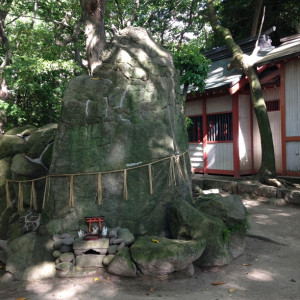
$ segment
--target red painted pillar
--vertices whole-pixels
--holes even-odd
[[[252,99],[250,95],[250,121],[251,137],[251,171],[253,175],[254,173],[254,147],[253,130],[253,108]]]
[[[233,95],[232,103],[233,123],[233,159],[234,173],[234,177],[239,177],[240,175],[240,167],[239,148],[239,114],[238,97],[239,97],[238,93],[237,93]]]
[[[285,174],[287,173],[286,152],[286,123],[285,104],[285,65],[283,61],[280,65],[280,101],[281,121],[281,132],[282,152],[282,173]]]

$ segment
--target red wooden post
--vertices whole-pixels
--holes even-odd
[[[234,173],[234,177],[239,177],[240,175],[240,166],[239,147],[239,114],[238,97],[239,97],[238,93],[234,95],[233,96],[232,106],[233,118],[233,151]]]

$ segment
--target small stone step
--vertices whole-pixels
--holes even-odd
[[[76,256],[76,266],[83,268],[96,267],[103,267],[102,262],[105,255],[100,255],[88,254],[86,255],[82,255]]]

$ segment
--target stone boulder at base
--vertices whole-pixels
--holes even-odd
[[[14,128],[5,133],[0,139],[0,239],[14,239],[24,233],[24,227],[29,228],[24,220],[33,221],[33,217],[27,218],[31,213],[32,209],[30,206],[32,185],[30,180],[35,179],[48,174],[48,169],[50,166],[52,150],[57,124],[49,124],[39,128],[29,126]],[[21,185],[23,198],[23,205],[24,209],[22,212],[18,212],[19,185],[18,182],[9,182],[10,197],[13,204],[10,208],[6,208],[6,179],[10,179],[18,181],[29,180],[26,184],[24,181]],[[39,212],[41,211],[45,184],[45,179],[35,181],[34,186],[36,194],[37,206]],[[32,227],[31,229],[25,231],[32,231]]]
[[[74,208],[69,208],[71,176],[51,178],[51,185],[43,222],[47,230],[51,235],[65,231],[77,231],[85,225],[85,216],[104,216],[110,227],[122,226],[134,234],[152,234],[165,235],[168,228],[165,216],[169,205],[176,197],[191,202],[191,183],[190,170],[190,162],[187,154],[188,140],[179,88],[178,73],[174,67],[172,55],[154,40],[145,29],[128,27],[114,36],[102,53],[102,65],[95,69],[92,76],[82,75],[72,80],[66,90],[63,102],[60,121],[54,146],[50,173],[54,175],[63,174],[75,174],[72,181]],[[103,205],[98,205],[99,200]]]
[[[136,267],[134,263],[131,259],[131,256],[128,247],[124,247],[117,253],[109,264],[107,269],[108,273],[119,276],[126,277],[136,277],[136,271],[137,271]]]
[[[246,220],[246,210],[243,204],[241,197],[237,195],[230,195],[225,197],[217,197],[212,199],[208,201],[203,202],[197,205],[197,209],[205,213],[219,218],[223,220],[223,221],[227,226],[231,226],[237,223],[240,223]]]
[[[49,278],[53,278],[55,275],[55,265],[52,257],[52,253],[53,241],[46,237],[42,237],[34,233],[28,233],[16,239],[9,243],[7,252],[6,271],[12,273],[15,279],[20,280],[39,280]]]
[[[27,126],[25,127],[14,128],[6,132],[0,139],[0,159],[7,157],[12,157],[16,154],[21,153],[25,153],[27,148],[27,143],[24,137],[26,136],[27,137],[37,130],[35,127]]]
[[[197,240],[189,241],[170,239],[153,236],[145,236],[137,239],[137,240],[130,248],[131,255],[133,260],[142,274],[152,276],[161,276],[168,275],[174,272],[185,270],[190,264],[198,259],[203,253],[206,244],[204,240]]]
[[[223,234],[226,228],[224,222],[218,218],[199,211],[187,202],[177,200],[171,206],[168,217],[172,237],[178,239],[193,240],[202,239],[206,241],[206,247],[202,255],[195,263],[197,266],[221,266],[230,263],[233,257],[230,250],[228,241],[224,241]]]

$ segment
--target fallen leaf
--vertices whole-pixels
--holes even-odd
[[[218,281],[214,282],[211,284],[216,286],[217,285],[222,285],[226,283],[223,281]]]
[[[93,282],[98,282],[99,280],[99,278],[97,277],[93,279],[95,281]]]
[[[153,293],[154,289],[152,287],[151,289],[150,287],[149,292]]]
[[[235,288],[232,288],[228,290],[229,293],[233,293],[237,291],[236,290]]]
[[[152,239],[152,242],[157,243],[159,243],[159,240],[155,239]]]
[[[19,297],[21,298],[17,298],[14,300],[26,300],[26,298],[24,297]]]
[[[90,79],[94,80],[99,80],[99,78],[97,77],[94,77]]]
[[[251,266],[251,264],[250,263],[247,263],[243,264],[243,266]]]

